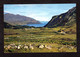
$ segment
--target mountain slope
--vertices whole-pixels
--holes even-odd
[[[11,14],[9,13],[5,14],[4,15],[4,22],[10,23],[10,24],[14,25],[18,25],[31,24],[40,24],[40,22],[32,18],[24,16]]]
[[[4,28],[12,28],[14,26],[9,24],[9,23],[4,22]]]
[[[76,24],[76,7],[74,7],[65,13],[55,16],[51,17],[53,18],[43,27],[52,27],[65,26],[72,26],[75,22]]]
[[[8,28],[13,29],[11,28],[15,29],[19,29],[28,28],[35,28],[32,26],[28,26],[16,25],[17,26],[13,25],[12,25],[6,22],[4,22],[4,28],[6,28],[10,29]]]

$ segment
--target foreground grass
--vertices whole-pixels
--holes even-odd
[[[15,42],[16,45],[20,44],[24,45],[25,44],[29,45],[30,44],[35,44],[35,46],[39,45],[39,44],[46,45],[51,45],[52,47],[52,49],[42,48],[44,49],[42,49],[35,47],[34,47],[33,51],[32,49],[24,49],[24,48],[17,50],[19,49],[9,49],[13,52],[9,52],[9,51],[5,49],[4,52],[7,53],[44,53],[57,52],[76,52],[76,48],[71,49],[67,48],[66,47],[60,50],[58,48],[63,46],[67,46],[66,45],[62,45],[54,43],[42,43],[30,42]],[[6,42],[3,44],[9,44],[14,42]]]
[[[60,28],[35,28],[33,29],[25,29],[27,30],[23,29],[4,29],[4,33],[11,33],[14,35],[4,35],[4,45],[7,45],[12,43],[19,44],[23,44],[21,45],[25,44],[29,44],[27,45],[32,44],[34,43],[36,46],[40,44],[49,45],[53,46],[54,47],[50,50],[46,49],[47,48],[40,49],[35,47],[35,49],[33,50],[26,49],[28,50],[21,49],[19,50],[15,49],[12,49],[14,54],[15,53],[17,52],[18,53],[23,53],[38,52],[76,52],[77,51],[76,48],[75,48],[71,50],[70,50],[67,48],[63,48],[63,49],[59,51],[57,48],[64,45],[67,46],[65,45],[74,46],[76,45],[76,34],[67,34],[63,35],[57,32],[59,29],[62,29]],[[8,52],[10,51],[4,50],[5,53]],[[17,35],[13,33],[19,33]],[[66,31],[70,29],[69,28],[67,29],[66,30]],[[65,29],[65,28],[61,28],[63,29]]]

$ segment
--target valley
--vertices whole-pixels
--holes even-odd
[[[53,16],[52,17],[52,18],[48,23],[41,27],[29,26],[25,25],[27,26],[21,26],[21,24],[23,25],[28,24],[40,24],[40,22],[29,17],[29,19],[25,19],[28,18],[23,16],[21,17],[20,15],[16,16],[17,15],[11,15],[16,17],[14,18],[9,18],[10,16],[7,18],[5,18],[4,25],[4,53],[44,53],[59,52],[77,52],[77,32],[76,28],[77,30],[76,21],[76,7],[72,7],[74,8],[70,9],[66,12],[59,15]],[[36,25],[38,26],[40,25]],[[17,18],[18,17],[20,18]],[[25,20],[22,20],[23,19]]]
[[[32,46],[35,48],[33,50],[28,48],[29,49],[21,48],[18,50],[17,48],[13,49],[14,48],[9,49],[11,50],[11,53],[16,53],[14,52],[18,53],[22,53],[33,52],[37,52],[35,53],[40,52],[77,52],[77,51],[76,47],[77,49],[76,42],[77,42],[76,39],[76,34],[75,33],[71,33],[71,32],[70,29],[71,28],[68,28],[64,31],[66,31],[70,32],[70,33],[62,34],[64,33],[58,32],[60,29],[66,29],[64,28],[59,27],[57,28],[38,28],[26,29],[28,28],[24,29],[4,29],[4,33],[10,33],[13,35],[4,35],[4,47],[6,45],[15,44],[16,46],[21,45],[25,45],[25,44],[29,46],[30,44],[33,45],[33,44],[36,46]],[[51,49],[48,49],[44,47],[45,48],[41,48],[43,49],[36,47],[41,44],[42,45],[50,45],[51,47]],[[6,52],[10,53],[5,47],[4,51],[6,54]],[[68,47],[65,46],[73,47],[73,49],[69,49]],[[59,50],[61,48],[63,49]],[[16,33],[18,34],[13,34]],[[61,47],[65,47],[63,48]]]

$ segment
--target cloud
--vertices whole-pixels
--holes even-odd
[[[47,17],[33,17],[37,20],[42,21],[49,21],[49,18]]]
[[[10,13],[12,12],[7,11],[4,11],[4,13]]]
[[[37,20],[42,21],[48,21],[52,18],[49,18],[49,16],[43,15],[40,14],[42,13],[38,14],[33,14],[27,15],[25,16],[31,17]]]

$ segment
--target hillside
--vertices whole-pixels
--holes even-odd
[[[76,24],[76,7],[74,7],[65,13],[63,13],[59,15],[53,16],[52,19],[43,27],[52,27],[50,28],[54,27],[65,26],[73,26],[71,25]]]
[[[12,25],[18,25],[31,24],[40,24],[40,22],[32,18],[24,16],[18,15],[19,14],[15,15],[10,13],[6,13],[5,15],[4,13],[4,22],[10,23]]]
[[[15,29],[19,29],[28,28],[34,28],[34,26],[28,26],[16,25],[12,25],[6,22],[4,22],[4,28],[10,29],[8,28],[12,29],[11,28]]]
[[[4,28],[12,28],[14,26],[9,24],[9,23],[4,22]]]

